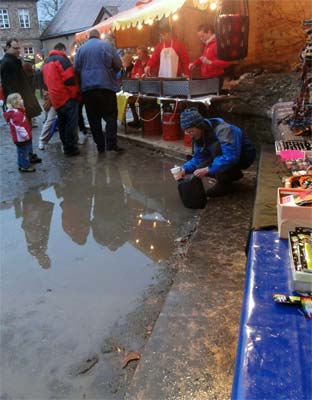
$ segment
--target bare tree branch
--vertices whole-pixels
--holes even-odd
[[[61,6],[64,0],[40,0],[38,3],[38,7],[39,19],[42,20],[51,20]]]

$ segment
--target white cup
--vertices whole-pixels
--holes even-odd
[[[173,175],[175,179],[180,179],[181,177],[181,167],[177,166],[173,168],[170,169],[172,170],[170,170]]]

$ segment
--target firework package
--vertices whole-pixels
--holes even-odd
[[[312,319],[312,297],[304,296],[296,296],[280,294],[274,294],[273,297],[274,302],[282,304],[288,304],[298,306],[300,306],[303,311],[305,315],[308,319]]]
[[[312,188],[305,190],[301,188],[277,188],[277,212],[278,230],[280,238],[288,238],[288,231],[294,231],[297,226],[312,228]]]
[[[312,293],[312,229],[306,228],[296,228],[295,231],[289,231],[289,243],[291,260],[291,264],[293,283],[294,289],[300,292],[308,293]]]

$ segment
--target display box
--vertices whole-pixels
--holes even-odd
[[[140,81],[140,90],[142,94],[154,96],[161,96],[162,94],[162,81],[158,78],[145,78]]]
[[[219,78],[214,78],[206,79],[208,78],[188,79],[177,78],[175,79],[163,79],[163,95],[166,96],[183,97],[190,98],[198,96],[202,96],[212,94],[219,94]]]
[[[304,205],[300,206],[296,204],[294,199],[299,196],[301,196],[312,191],[302,189],[298,189],[278,188],[277,203],[278,231],[281,238],[288,238],[288,232],[295,229],[298,226],[312,228],[312,209],[311,205]]]
[[[124,92],[127,92],[136,94],[140,92],[140,80],[138,79],[124,79],[122,82],[122,88]]]
[[[310,271],[306,269],[298,270],[296,267],[295,259],[298,258],[296,254],[296,248],[293,241],[291,239],[293,231],[292,233],[288,233],[289,246],[290,258],[291,277],[292,281],[292,287],[295,291],[303,293],[307,293],[312,294],[312,272],[307,272]]]

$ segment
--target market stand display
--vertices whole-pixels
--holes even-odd
[[[311,361],[312,349],[312,335],[311,302],[309,314],[305,314],[300,296],[308,300],[312,293],[312,271],[311,260],[309,260],[309,270],[302,259],[298,268],[298,255],[293,251],[299,244],[293,241],[293,236],[305,232],[308,246],[312,245],[312,206],[282,203],[280,198],[301,194],[309,195],[312,191],[308,189],[293,189],[282,187],[281,177],[289,172],[276,154],[274,146],[266,146],[262,149],[258,177],[258,187],[254,210],[253,227],[250,236],[245,289],[241,316],[240,331],[232,393],[232,399],[286,399],[299,400],[312,398],[312,365]],[[287,302],[277,303],[274,296],[295,296],[300,299],[294,304]],[[304,251],[299,254],[304,257]]]
[[[252,229],[250,235],[245,289],[240,327],[240,331],[232,393],[232,399],[286,399],[299,400],[312,398],[312,318],[311,304],[312,296],[312,172],[312,141],[310,136],[296,136],[288,125],[279,123],[292,108],[290,103],[280,103],[273,108],[273,133],[276,144],[263,146],[259,163],[257,189],[254,209]]]

